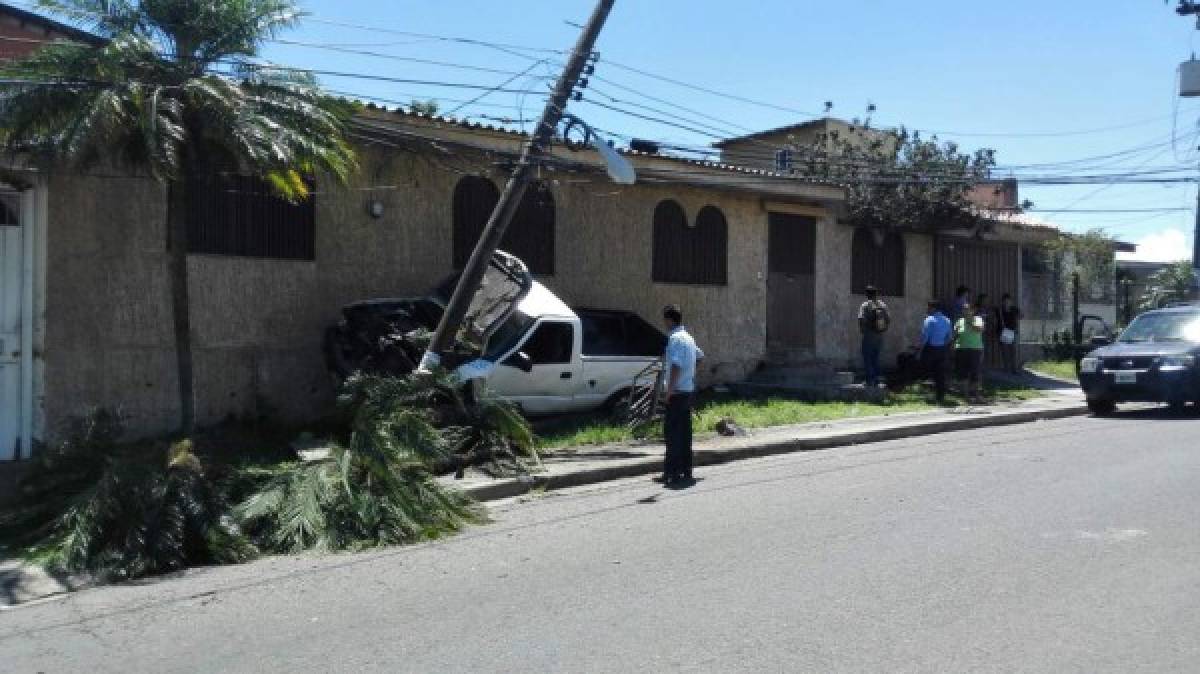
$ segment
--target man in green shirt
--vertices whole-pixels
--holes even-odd
[[[966,304],[961,317],[955,322],[955,355],[956,375],[969,402],[978,402],[980,398],[984,352],[984,336],[985,322],[982,316],[977,315],[975,307]]]

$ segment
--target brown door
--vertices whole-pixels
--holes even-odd
[[[816,218],[776,213],[769,213],[767,337],[769,351],[789,353],[798,350],[811,350],[815,348],[814,314],[815,310],[815,277]]]
[[[972,303],[979,293],[987,294],[992,308],[997,307],[1004,292],[1017,298],[1019,269],[1017,245],[1008,243],[988,242],[939,236],[936,241],[936,252],[934,257],[935,297],[949,303],[957,287],[963,284],[970,289]],[[989,321],[985,343],[985,360],[987,367],[998,367],[1002,365],[998,336],[994,329],[995,317],[989,314],[985,318]]]

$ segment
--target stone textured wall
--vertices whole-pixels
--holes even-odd
[[[345,303],[364,298],[421,294],[451,271],[452,194],[455,183],[467,171],[492,171],[490,163],[370,149],[359,156],[362,169],[348,189],[321,183],[317,197],[316,260],[304,261],[194,255],[189,258],[195,350],[198,420],[205,425],[230,417],[268,414],[298,422],[328,410],[334,395],[321,352],[322,333]],[[663,304],[681,304],[697,338],[709,356],[700,375],[704,383],[740,379],[763,358],[765,347],[766,213],[757,196],[654,184],[620,188],[597,179],[579,181],[573,174],[549,175],[557,206],[556,276],[541,279],[572,305],[632,309],[656,324]],[[147,179],[59,175],[51,179],[48,245],[46,408],[48,437],[58,436],[67,420],[95,406],[122,409],[137,434],[169,431],[177,419],[176,383],[165,248],[165,191]],[[729,225],[729,284],[704,288],[651,282],[653,208],[664,198],[678,199],[692,219],[708,203],[723,210]],[[367,204],[376,198],[385,206],[382,218],[370,217]],[[827,283],[830,291],[849,284],[848,269],[843,283]],[[504,175],[490,176],[501,185]]]
[[[700,373],[701,384],[741,379],[764,358],[766,339],[766,263],[767,215],[757,198],[672,186],[638,186],[617,190],[599,183],[566,186],[556,190],[558,213],[556,277],[543,280],[570,304],[587,307],[632,309],[658,326],[664,305],[677,303],[684,312],[685,321],[707,356]],[[709,204],[722,209],[728,225],[728,284],[724,286],[693,286],[652,282],[653,214],[657,203],[669,198],[680,202],[692,223],[700,209]]]
[[[861,368],[861,335],[857,320],[858,310],[866,296],[852,293],[851,263],[854,228],[825,220],[819,224],[817,240],[817,358],[839,368]],[[884,344],[882,362],[885,368],[894,363],[897,355],[918,340],[927,302],[933,295],[933,237],[925,234],[903,233],[906,249],[905,272],[905,292],[903,297],[883,297],[892,320]]]
[[[126,178],[55,175],[49,181],[44,388],[47,437],[53,438],[61,431],[66,420],[96,405],[119,409],[129,415],[131,426],[150,432],[166,430],[178,413],[165,252],[165,201],[163,188],[150,181]]]

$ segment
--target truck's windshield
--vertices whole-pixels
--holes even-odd
[[[496,361],[512,349],[531,327],[536,319],[516,309],[496,330],[488,340],[483,357],[488,360]]]
[[[1119,341],[1125,343],[1166,341],[1184,341],[1200,343],[1200,312],[1165,312],[1144,314],[1136,318],[1122,334]]]

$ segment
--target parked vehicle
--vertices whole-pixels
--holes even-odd
[[[572,309],[543,285],[518,273],[508,289],[481,303],[482,312],[468,311],[475,340],[462,340],[455,360],[443,363],[466,379],[483,381],[493,392],[516,403],[528,415],[537,416],[589,410],[626,403],[634,389],[647,386],[647,370],[662,358],[667,337],[632,311],[593,309]],[[342,379],[360,371],[407,375],[415,369],[431,333],[437,326],[457,279],[452,277],[425,297],[370,300],[345,306],[342,320],[326,333],[326,355],[331,370]],[[499,265],[510,272],[525,269],[516,258],[498,252]]]
[[[1200,304],[1144,312],[1130,324],[1114,343],[1103,337],[1093,338],[1093,345],[1097,347],[1080,361],[1080,383],[1087,397],[1089,408],[1096,414],[1111,414],[1121,402],[1150,402],[1167,403],[1176,408],[1182,408],[1189,402],[1200,402],[1200,369],[1196,368],[1200,355]]]

